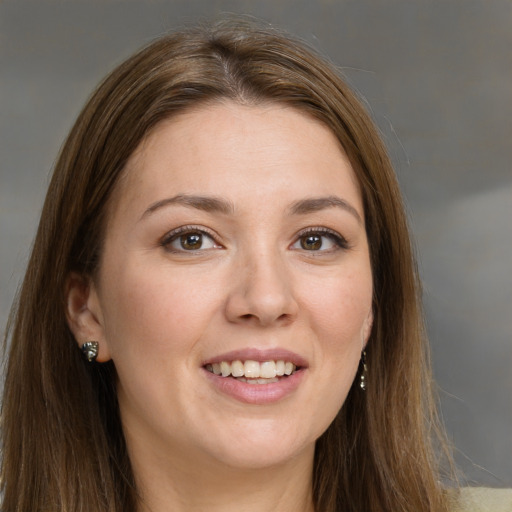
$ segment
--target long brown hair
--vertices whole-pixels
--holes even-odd
[[[400,194],[389,158],[369,115],[332,66],[305,45],[262,24],[235,19],[208,26],[198,26],[160,38],[116,68],[97,89],[81,113],[64,144],[49,187],[26,276],[11,317],[6,339],[10,342],[2,414],[2,473],[3,511],[93,511],[127,512],[136,510],[137,493],[119,419],[113,362],[89,365],[83,360],[65,319],[65,282],[71,271],[94,277],[98,265],[110,198],[129,156],[160,121],[199,104],[225,99],[247,104],[274,102],[289,105],[320,120],[334,132],[349,157],[361,186],[374,283],[374,322],[368,346],[367,392],[362,392],[355,382],[338,416],[316,444],[313,489],[317,512],[352,511],[445,511],[447,506],[439,481],[439,447],[444,447],[432,396],[428,353],[422,323],[419,283]]]

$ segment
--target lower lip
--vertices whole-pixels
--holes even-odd
[[[223,377],[212,373],[204,369],[207,377],[217,390],[224,394],[244,403],[259,405],[271,404],[279,401],[290,395],[297,389],[303,378],[305,373],[304,369],[299,370],[289,376],[282,378],[277,382],[266,384],[250,384],[243,382],[231,377]]]

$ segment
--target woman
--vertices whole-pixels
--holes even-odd
[[[3,511],[131,511],[190,510],[443,511],[455,507],[455,497],[441,488],[439,456],[447,452],[435,413],[419,300],[419,287],[398,187],[386,152],[368,115],[330,65],[302,45],[275,31],[239,21],[192,29],[161,38],[119,66],[101,84],[80,115],[63,148],[47,196],[26,277],[12,318],[11,343],[3,403]]]

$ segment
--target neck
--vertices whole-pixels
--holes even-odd
[[[141,498],[138,512],[166,512],[171,509],[175,512],[197,512],[207,510],[211,512],[240,512],[254,512],[264,510],[271,510],[275,512],[314,512],[312,492],[313,448],[310,453],[304,454],[293,460],[270,467],[251,469],[230,467],[211,460],[199,460],[190,456],[187,461],[174,456],[170,458],[157,457],[152,460],[146,457],[144,461],[131,458]]]

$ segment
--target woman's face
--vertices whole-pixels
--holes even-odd
[[[315,440],[325,431],[343,404],[355,376],[362,348],[371,328],[372,281],[361,194],[351,165],[332,133],[320,123],[294,109],[274,104],[252,107],[227,102],[203,107],[161,123],[130,158],[124,178],[114,194],[98,279],[91,285],[86,307],[94,324],[88,334],[100,340],[100,360],[113,359],[118,375],[118,394],[123,426],[132,457],[158,460],[167,454],[191,461],[215,461],[235,467],[263,467],[300,457],[312,458]]]

